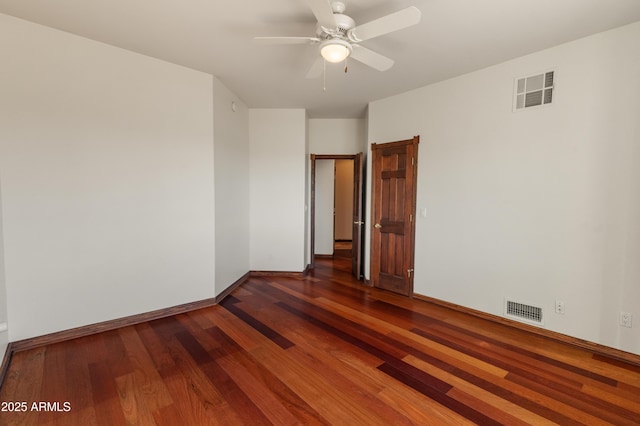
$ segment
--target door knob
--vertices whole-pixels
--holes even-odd
[[[383,226],[378,223],[377,223],[373,226],[377,229],[381,229],[382,227]]]

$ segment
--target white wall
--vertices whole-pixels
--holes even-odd
[[[249,112],[245,104],[240,100],[222,83],[214,77],[214,122],[215,194],[215,270],[216,296],[250,270],[249,200]]]
[[[315,199],[315,242],[314,253],[318,255],[333,255],[334,251],[334,205],[335,195],[334,191],[335,160],[316,160]]]
[[[7,311],[6,288],[6,284],[4,266],[4,239],[3,235],[2,210],[2,195],[1,191],[2,187],[1,178],[0,174],[0,324],[7,324]],[[0,361],[4,357],[9,340],[8,339],[8,330],[0,331]]]
[[[366,148],[367,134],[366,121],[363,119],[308,119],[309,133],[309,138],[310,152],[314,154],[339,155],[343,154],[350,155],[362,152]]]
[[[305,270],[306,214],[305,208],[307,179],[305,175],[307,133],[306,132],[306,114],[304,109],[249,109],[250,133],[250,232],[251,270],[267,271],[299,272]]]
[[[214,293],[214,208],[212,76],[0,14],[0,55],[3,59],[0,86],[0,163],[5,266],[8,307],[9,337],[12,341],[212,297]]]
[[[415,292],[501,316],[505,296],[544,307],[545,328],[640,354],[640,334],[636,328],[628,329],[618,326],[618,311],[630,312],[640,318],[640,135],[639,124],[640,108],[640,22],[510,61],[496,66],[369,104],[369,142],[399,141],[420,133],[418,185],[418,211],[426,208],[426,217],[418,216],[416,236]],[[556,68],[557,88],[553,105],[512,113],[512,94],[514,78]],[[554,314],[555,299],[566,303],[566,315]]]
[[[309,138],[309,127],[308,123],[309,119],[308,115],[305,111],[305,152],[304,156],[305,160],[305,188],[304,209],[305,215],[304,222],[305,220],[304,229],[305,232],[304,237],[304,265],[311,265],[312,261],[311,256],[311,217],[310,213],[311,189],[310,187],[311,177],[310,151]]]
[[[351,240],[353,231],[353,213],[354,171],[354,160],[337,160],[335,167],[335,240]]]

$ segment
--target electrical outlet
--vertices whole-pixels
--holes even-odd
[[[620,325],[625,327],[632,328],[632,313],[620,312]]]
[[[556,300],[555,305],[555,312],[558,314],[565,314],[565,305],[563,301]]]

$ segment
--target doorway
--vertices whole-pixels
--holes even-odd
[[[352,155],[321,155],[311,154],[311,204],[310,222],[311,268],[314,268],[316,255],[333,257],[337,255],[351,257],[351,267],[353,276],[359,280],[363,277],[362,253],[363,247],[363,224],[362,217],[363,195],[363,153]]]

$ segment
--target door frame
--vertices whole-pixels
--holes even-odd
[[[316,160],[353,160],[355,165],[357,156],[364,158],[361,152],[357,154],[347,155],[339,154],[334,155],[316,154],[310,154],[311,167],[310,170],[310,251],[310,269],[315,269],[315,222],[316,208],[315,204],[316,192]],[[361,181],[360,185],[354,185],[354,197],[361,197],[358,199],[362,199],[364,189]],[[359,279],[363,278],[362,270],[359,273]],[[360,243],[360,250],[363,250],[364,245]],[[354,172],[354,183],[357,178]],[[360,253],[360,257],[362,260],[362,254],[364,253]],[[359,191],[359,194],[355,194]],[[354,209],[356,208],[354,204]]]

